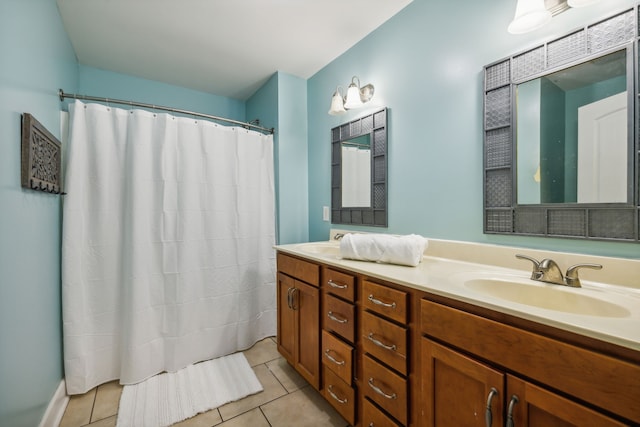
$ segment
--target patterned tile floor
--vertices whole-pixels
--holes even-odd
[[[297,374],[277,352],[275,338],[267,338],[257,343],[244,353],[249,363],[253,368],[264,389],[262,392],[225,405],[174,425],[181,427],[316,427],[344,427],[349,424],[301,377]],[[59,427],[115,427],[120,396],[122,388],[116,381],[101,385],[83,395],[72,396]]]

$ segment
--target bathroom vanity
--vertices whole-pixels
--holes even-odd
[[[289,362],[353,426],[559,426],[580,425],[615,426],[640,424],[640,289],[636,279],[640,276],[640,261],[555,253],[478,244],[431,240],[421,264],[416,268],[340,259],[337,241],[278,246],[278,350]],[[605,265],[601,271],[581,271],[583,287],[576,289],[530,281],[530,263],[514,258],[517,252],[540,258],[551,256],[563,267],[584,262],[596,262]]]

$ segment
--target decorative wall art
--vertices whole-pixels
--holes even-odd
[[[21,166],[21,187],[56,194],[62,194],[61,189],[61,142],[29,113],[23,113],[22,118]]]

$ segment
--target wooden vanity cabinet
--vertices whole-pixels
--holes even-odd
[[[319,287],[319,275],[320,267],[316,264],[280,253],[277,257],[278,266],[277,283],[277,310],[278,314],[277,337],[278,352],[316,389],[320,389],[320,338],[318,333],[320,328],[319,315],[320,304]]]
[[[325,399],[354,427],[387,426],[397,427],[486,426],[489,406],[492,426],[527,426],[542,427],[640,425],[640,355],[635,351],[502,313],[334,267],[278,252],[278,350],[301,375],[322,393]],[[519,400],[510,405],[514,395]]]
[[[610,418],[591,409],[517,377],[505,373],[454,350],[423,337],[422,341],[423,391],[425,395],[423,413],[425,425],[431,427],[457,425],[484,427],[488,425],[501,426],[510,418],[514,427],[527,426],[543,427],[596,426],[603,427],[624,426],[625,424]]]
[[[533,426],[537,427],[574,426],[617,426],[630,425],[604,414],[610,412],[638,422],[640,387],[640,366],[603,355],[598,353],[427,300],[421,300],[422,331],[421,346],[421,371],[424,426],[433,427],[453,425],[486,426],[487,407],[491,407],[492,425]]]

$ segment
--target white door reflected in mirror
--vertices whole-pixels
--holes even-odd
[[[578,108],[578,138],[580,142],[578,146],[578,203],[623,203],[627,201],[627,169],[622,166],[627,164],[627,91],[600,100]]]

